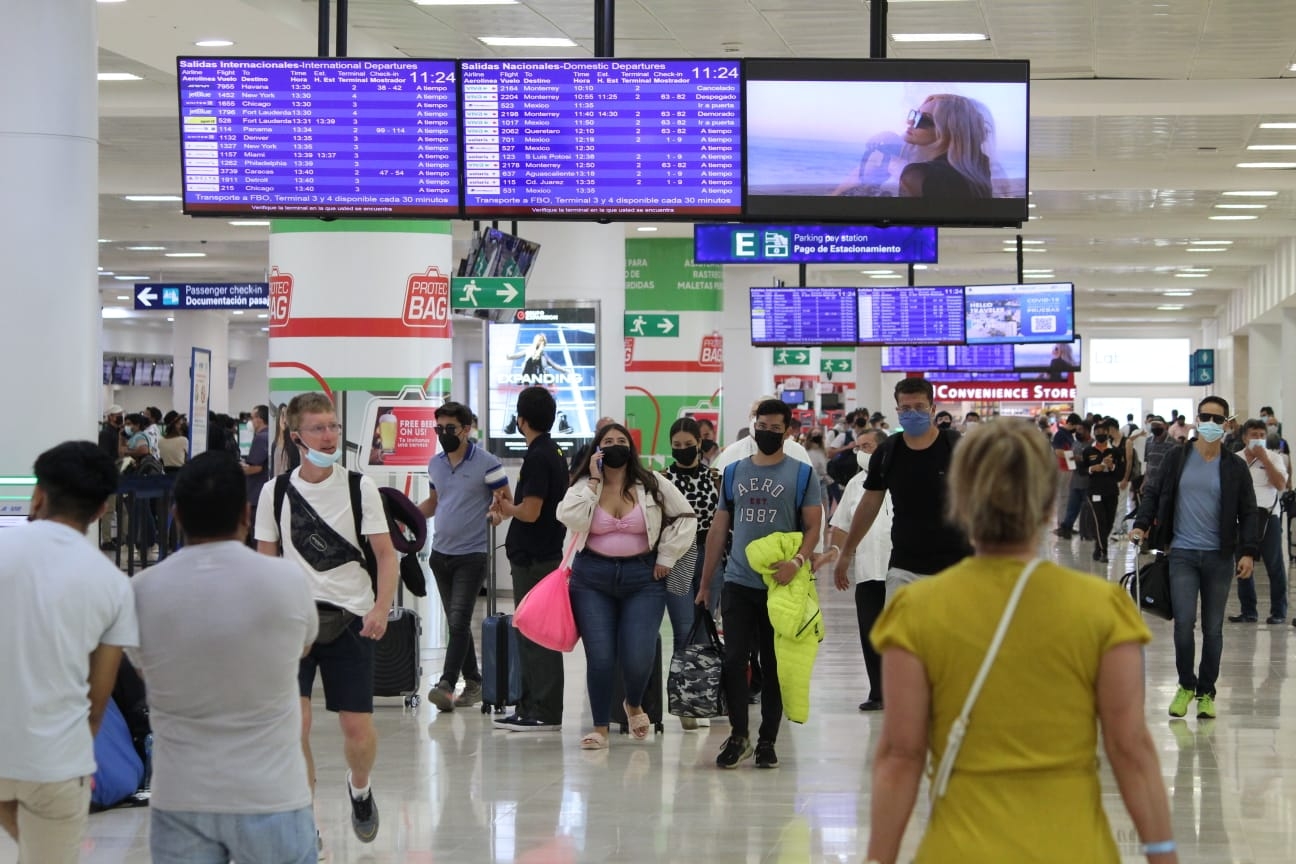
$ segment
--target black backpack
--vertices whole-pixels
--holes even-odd
[[[851,446],[854,442],[853,433],[848,430],[845,434],[847,439],[842,446],[849,449],[844,449],[829,460],[826,467],[826,472],[830,479],[839,485],[844,486],[861,470],[858,461],[855,449]]]

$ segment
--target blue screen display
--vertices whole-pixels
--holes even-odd
[[[317,58],[179,58],[178,63],[184,211],[196,215],[282,214],[301,215],[456,215],[459,207],[455,62],[405,59]]]
[[[694,226],[695,262],[707,263],[937,263],[937,229],[933,227],[818,226],[806,225],[699,224]]]
[[[966,287],[967,344],[1006,344],[1040,342],[1068,343],[1074,340],[1073,283],[1041,283],[1025,285],[998,285],[970,286]]]
[[[735,60],[591,60],[461,61],[466,212],[467,216],[559,216],[584,214],[670,216],[737,215],[742,210],[742,101],[740,63]]]
[[[751,324],[752,344],[756,346],[798,346],[855,345],[857,340],[856,288],[751,288]]]
[[[889,346],[882,349],[881,372],[930,372],[948,370],[948,347],[942,346]]]
[[[906,287],[858,288],[858,303],[860,345],[942,345],[961,344],[965,341],[964,318],[964,289],[960,287]]]

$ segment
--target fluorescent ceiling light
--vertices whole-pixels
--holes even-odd
[[[224,39],[207,39],[194,42],[195,47],[210,48],[232,47],[235,43],[233,41]]]
[[[1224,246],[1233,245],[1234,241],[1225,239],[1202,239],[1198,240],[1189,240],[1190,245],[1219,245]]]
[[[1256,151],[1289,151],[1296,150],[1296,144],[1258,144],[1256,145],[1248,145],[1247,150]]]
[[[117,275],[112,278],[118,281],[147,281],[152,277],[146,276],[124,275]]]
[[[928,265],[924,264],[914,264],[912,268],[916,271],[924,271],[928,269]],[[940,0],[932,0],[932,2],[940,2]]]
[[[482,36],[477,39],[484,44],[492,47],[548,47],[552,48],[577,47],[577,43],[565,37],[516,37],[494,36]]]
[[[172,195],[159,195],[137,194],[124,196],[125,200],[133,202],[173,202],[182,200],[180,196]]]
[[[942,42],[965,42],[988,41],[989,37],[982,33],[896,33],[891,36],[893,41],[904,43]]]
[[[1263,204],[1249,203],[1242,204],[1228,203],[1214,204],[1215,209],[1246,209],[1250,210],[1255,209],[1267,209],[1267,205]]]
[[[103,238],[99,238],[97,242],[101,244],[112,242],[111,240]]]
[[[119,301],[128,301],[131,299],[130,295],[116,295],[116,299]]]
[[[900,274],[892,273],[890,274],[878,274],[872,275],[868,278],[879,280],[888,279],[896,279],[905,278]]]
[[[100,272],[98,274],[99,277],[110,277],[115,275],[115,271],[107,271],[100,268]]]
[[[142,77],[129,72],[99,72],[97,75],[97,81],[104,82],[114,82],[135,81],[142,80]]]
[[[1048,250],[1040,248],[1034,248],[1023,246],[1020,251],[1024,253],[1039,254],[1046,253]],[[1014,254],[1018,251],[1015,244],[1009,246],[1005,246],[1001,251]]]
[[[479,6],[502,5],[517,5],[520,0],[411,0],[415,5],[426,6]]]
[[[1188,247],[1185,251],[1192,253],[1216,253],[1230,251],[1227,247]]]
[[[1205,273],[1189,272],[1174,273],[1175,278],[1206,278],[1208,274]]]
[[[269,327],[262,327],[261,329],[260,327],[260,332],[267,332],[269,331]]]
[[[173,316],[168,316],[166,319],[167,322],[174,322],[174,320],[175,320]]]
[[[1296,129],[1296,123],[1292,122],[1266,122],[1259,124],[1259,129]]]
[[[144,245],[140,246],[132,246],[126,247],[130,251],[164,251],[166,247],[162,246],[155,246]]]
[[[271,224],[269,220],[232,220],[228,222],[228,224],[235,227],[261,227],[268,226]]]
[[[1156,307],[1157,311],[1181,311],[1186,307],[1182,304],[1163,304]]]
[[[1296,162],[1243,162],[1235,164],[1237,168],[1252,169],[1289,169],[1296,168]]]
[[[655,226],[641,226],[636,229],[639,232],[646,232],[644,233],[657,232],[659,229]]]
[[[101,307],[101,319],[121,319],[126,318],[130,315],[128,310],[120,307]]]
[[[892,269],[869,269],[867,270],[862,270],[859,272],[863,275],[894,275],[895,271]]]
[[[1255,220],[1259,218],[1257,215],[1214,215],[1207,218],[1216,221],[1238,221]]]
[[[1194,292],[1190,290],[1169,290],[1162,292],[1163,295],[1169,297],[1186,297],[1193,296]]]
[[[1240,191],[1226,191],[1221,194],[1227,197],[1276,197],[1279,192],[1271,190],[1242,190]]]
[[[233,310],[232,313],[233,315],[240,316],[244,314],[244,310]]]
[[[258,313],[257,317],[260,319],[268,319],[269,315],[268,313]]]
[[[1296,63],[1294,63],[1289,66],[1289,70],[1287,71],[1291,71],[1296,72]]]
[[[1180,272],[1193,273],[1208,273],[1213,271],[1213,268],[1207,267],[1183,267]]]
[[[201,252],[171,252],[165,253],[164,257],[175,258],[198,258],[207,257],[207,253]]]
[[[97,2],[103,4],[118,3],[125,2],[125,0],[97,0]]]
[[[1023,275],[1040,276],[1053,276],[1055,271],[1052,269],[1023,269]]]
[[[1024,239],[1020,242],[1025,246],[1038,245],[1045,245],[1047,241],[1035,239]],[[1002,241],[1006,245],[1011,245],[1015,246],[1017,241],[1014,239],[1006,239]]]

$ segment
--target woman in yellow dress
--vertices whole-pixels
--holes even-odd
[[[1118,864],[1120,856],[1102,804],[1097,750],[1099,725],[1108,759],[1149,863],[1177,863],[1160,763],[1145,720],[1142,645],[1152,638],[1131,600],[1118,585],[1047,562],[1034,563],[972,709],[943,796],[933,795],[931,814],[915,861],[995,864],[1072,861],[1088,864]],[[886,608],[871,633],[883,659],[885,716],[873,768],[870,862],[895,864],[929,753],[938,765],[1017,585],[1049,525],[1059,474],[1046,440],[1030,422],[1005,419],[971,429],[955,450],[949,476],[948,516],[967,530],[976,554],[937,575],[903,588]]]

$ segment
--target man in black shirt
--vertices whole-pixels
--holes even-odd
[[[886,576],[887,601],[904,585],[952,566],[972,552],[964,534],[945,520],[946,478],[955,441],[948,430],[939,430],[933,425],[934,393],[931,383],[922,378],[905,378],[896,384],[895,399],[903,434],[890,436],[871,456],[865,494],[857,508],[834,573],[838,585],[847,584],[851,557],[879,513],[886,492],[890,492],[893,510],[892,553]]]
[[[121,405],[113,404],[105,411],[105,420],[100,429],[98,439],[98,446],[115,465],[124,453],[125,440],[123,436],[124,410]],[[116,542],[113,536],[113,521],[116,510],[116,495],[111,495],[107,501],[107,510],[99,521],[100,548],[106,551],[114,550]]]
[[[565,530],[555,515],[569,485],[568,464],[550,433],[556,418],[556,401],[546,388],[536,386],[524,389],[518,396],[516,422],[528,445],[512,499],[498,494],[490,512],[495,519],[512,518],[504,543],[512,577],[515,602],[520,603],[525,595],[561,563]],[[514,732],[561,731],[564,679],[562,653],[538,646],[519,633],[517,638],[522,677],[522,695],[515,714],[496,721],[500,727]]]
[[[1092,560],[1108,564],[1108,543],[1114,524],[1119,496],[1120,484],[1127,480],[1125,451],[1123,447],[1112,446],[1111,442],[1119,429],[1119,424],[1112,418],[1107,418],[1095,426],[1095,443],[1083,451],[1079,469],[1087,473],[1090,479],[1089,496],[1097,527],[1097,536]]]

